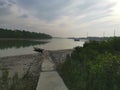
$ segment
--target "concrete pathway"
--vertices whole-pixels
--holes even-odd
[[[44,59],[41,69],[42,69],[42,73],[41,71],[38,83],[36,90],[68,90],[64,83],[62,79],[59,75],[55,70],[56,69],[54,64],[50,57],[49,58],[49,53],[46,51],[44,54]]]
[[[47,51],[44,55],[44,59],[42,64],[41,69],[43,72],[50,71],[54,71],[56,69],[55,65],[52,60],[49,56],[49,53]]]

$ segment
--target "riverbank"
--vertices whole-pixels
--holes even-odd
[[[18,76],[21,77],[29,70],[29,72],[30,72],[34,75],[38,74],[36,72],[39,68],[40,70],[40,66],[42,62],[42,55],[38,53],[34,53],[36,54],[29,54],[25,55],[13,56],[4,57],[0,58],[0,74],[1,76],[1,71],[4,70],[8,70],[9,72],[9,77],[11,77],[16,73],[18,73]]]
[[[38,79],[41,71],[41,66],[44,56],[45,58],[44,54],[38,53],[34,53],[36,54],[29,54],[25,55],[13,56],[4,57],[0,58],[0,78],[1,76],[3,71],[6,70],[9,72],[9,73],[8,77],[12,77],[16,74],[14,73],[17,73],[19,78],[21,78],[27,73],[29,73],[32,77],[36,84],[37,84]],[[50,56],[54,62],[56,66],[57,66],[62,63],[63,63],[66,58],[67,55],[71,53],[72,50],[57,50],[55,51],[48,51],[50,55]]]
[[[41,69],[40,69],[42,62],[42,55],[40,53],[36,53],[34,54],[22,55],[16,56],[12,56],[4,57],[0,58],[0,87],[5,87],[9,88],[9,90],[34,90],[36,90],[32,88],[36,88],[37,82],[39,77],[39,73]],[[0,90],[5,90],[3,89],[5,88],[1,89]],[[2,83],[3,82],[5,83]],[[10,89],[11,88],[13,89]]]
[[[15,74],[13,73],[16,73],[16,71],[21,78],[22,76],[25,72],[29,70],[31,74],[32,73],[34,75],[35,75],[39,74],[35,72],[40,72],[40,68],[44,55],[40,53],[35,53],[33,54],[29,54],[23,55],[13,56],[1,57],[0,60],[0,77],[1,75],[1,70],[7,69],[9,72],[9,77],[11,77]],[[65,61],[67,55],[71,53],[72,50],[70,49],[66,49],[68,50],[62,50],[48,51],[50,54],[50,56],[54,62],[57,66]]]

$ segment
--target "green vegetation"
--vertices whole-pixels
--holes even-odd
[[[3,70],[2,75],[2,77],[0,79],[0,90],[36,90],[36,85],[37,81],[33,79],[32,75],[27,72],[22,78],[19,78],[17,72],[12,78],[8,78],[9,73],[8,72],[7,70]]]
[[[18,38],[23,39],[48,39],[52,38],[50,35],[42,33],[31,32],[23,30],[24,31],[18,30],[14,30],[4,29],[0,28],[0,38],[13,38],[20,39]]]
[[[107,41],[102,41],[98,42],[96,41],[92,41],[88,43],[85,43],[83,47],[76,47],[72,53],[71,56],[68,56],[64,64],[59,68],[59,72],[60,74],[63,78],[65,82],[69,89],[70,90],[120,90],[120,53],[120,38],[117,38],[117,37]]]
[[[25,47],[37,45],[44,44],[45,44],[49,42],[42,41],[28,40],[0,40],[0,49],[6,49],[14,47],[17,48]]]

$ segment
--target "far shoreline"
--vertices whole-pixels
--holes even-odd
[[[0,40],[51,40],[53,38],[44,39],[46,38],[41,39],[43,38],[38,39],[36,38],[0,38]]]

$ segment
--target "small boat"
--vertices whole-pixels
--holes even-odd
[[[41,53],[43,53],[44,49],[43,49],[36,47],[32,47],[35,49],[33,50]]]
[[[80,39],[78,38],[74,38],[74,41],[80,41]]]

